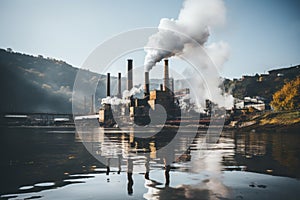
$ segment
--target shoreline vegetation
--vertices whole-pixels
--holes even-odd
[[[246,119],[240,121],[238,127],[234,128],[235,129],[242,132],[247,131],[257,131],[278,132],[296,132],[300,130],[300,110],[295,110],[297,111],[277,111],[279,112],[272,111],[268,111],[261,113],[249,115],[246,116]]]

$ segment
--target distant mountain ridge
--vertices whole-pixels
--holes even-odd
[[[34,56],[13,52],[8,50],[0,49],[0,86],[1,96],[0,113],[15,112],[44,112],[59,113],[72,113],[72,103],[71,101],[74,82],[79,69],[72,66],[63,61],[50,58],[45,58],[41,56]],[[292,67],[273,70],[269,71],[269,74],[264,74],[252,76],[245,76],[240,79],[228,80],[230,79],[224,79],[224,86],[226,91],[230,91],[234,97],[242,99],[245,96],[259,96],[264,97],[267,101],[271,101],[273,93],[282,87],[285,82],[293,79],[300,75],[300,65]],[[105,97],[106,93],[106,76],[91,72],[87,70],[83,70],[84,74],[82,82],[88,82],[97,81],[98,85],[95,98],[96,109],[100,107],[100,103],[99,99]],[[111,86],[112,90],[111,94],[116,94],[117,82],[116,77],[111,77]],[[162,80],[151,79],[151,88],[158,88]],[[176,89],[185,86],[184,81],[176,79],[175,83]],[[126,86],[125,82],[127,78],[122,78],[122,91]],[[87,98],[87,107],[92,103],[90,101],[92,93]]]

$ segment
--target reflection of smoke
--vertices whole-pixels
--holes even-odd
[[[229,56],[229,48],[227,44],[223,42],[215,43],[208,45],[206,43],[210,34],[210,29],[224,24],[226,9],[222,0],[185,0],[177,20],[162,18],[158,27],[158,32],[150,37],[148,43],[145,47],[146,55],[144,63],[146,71],[150,71],[155,64],[165,58],[173,56],[182,56],[186,57],[193,56],[201,57],[198,63],[194,63],[194,66],[199,67],[198,71],[200,71],[205,78],[209,77],[209,82],[205,82],[203,81],[192,89],[195,89],[194,93],[199,94],[205,99],[210,99],[222,107],[232,107],[233,99],[231,96],[225,97],[225,104],[220,88],[219,90],[220,81],[219,77],[215,70],[208,68],[213,68],[213,64],[218,66],[222,66]],[[202,55],[200,54],[194,55],[197,48],[201,48]],[[196,74],[191,70],[190,75]],[[199,101],[195,103],[200,107]],[[193,82],[198,83],[199,79]],[[211,60],[206,55],[207,53]]]
[[[231,147],[233,140],[225,138],[224,141],[220,140],[220,142],[216,144],[202,143],[205,142],[205,137],[203,138],[198,138],[195,142],[195,147],[198,151],[192,151],[191,156],[191,171],[195,173],[203,172],[207,175],[206,179],[201,182],[198,186],[198,188],[210,190],[212,195],[217,195],[224,198],[230,195],[229,189],[224,182],[222,176],[222,172],[223,168],[222,163],[224,157],[230,157],[234,151]]]
[[[102,97],[101,104],[107,104],[116,105],[127,104],[131,101],[129,99],[130,97],[140,93],[143,91],[143,86],[139,86],[141,87],[133,87],[130,91],[126,90],[123,93],[123,98],[113,97],[107,96],[109,97],[103,98]]]

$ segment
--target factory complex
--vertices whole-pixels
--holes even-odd
[[[159,116],[161,111],[162,111],[161,107],[163,107],[164,112],[166,115],[166,119],[161,123],[174,123],[180,121],[181,117],[181,111],[179,106],[179,102],[174,93],[174,80],[169,78],[169,63],[167,59],[164,62],[164,71],[163,84],[161,84],[159,90],[150,90],[150,85],[149,72],[146,71],[144,74],[144,93],[143,98],[138,98],[133,96],[125,97],[128,103],[117,105],[112,105],[108,103],[103,103],[99,111],[99,122],[100,126],[109,127],[115,126],[120,123],[128,123],[135,124],[141,126],[147,125],[151,123],[151,114],[155,117]],[[129,59],[127,62],[127,89],[128,91],[132,90],[133,86],[133,60]],[[116,95],[118,98],[122,98],[121,83],[121,72],[118,75],[118,94]],[[110,90],[110,73],[107,73],[107,97],[111,97]],[[161,121],[154,120],[158,123]]]

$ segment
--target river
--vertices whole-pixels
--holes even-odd
[[[199,130],[195,133],[188,128],[181,130],[181,136],[176,139],[177,130],[170,128],[160,130],[162,134],[158,135],[142,129],[132,128],[125,130],[94,128],[76,130],[72,128],[52,127],[2,127],[0,134],[0,152],[1,156],[0,165],[0,198],[5,199],[137,199],[298,199],[300,195],[300,148],[299,144],[300,135],[296,133],[278,133],[250,132],[240,133],[225,131],[212,142],[208,142],[211,138],[207,137],[206,131]],[[171,144],[174,139],[177,143]],[[158,132],[154,128],[153,133]]]

